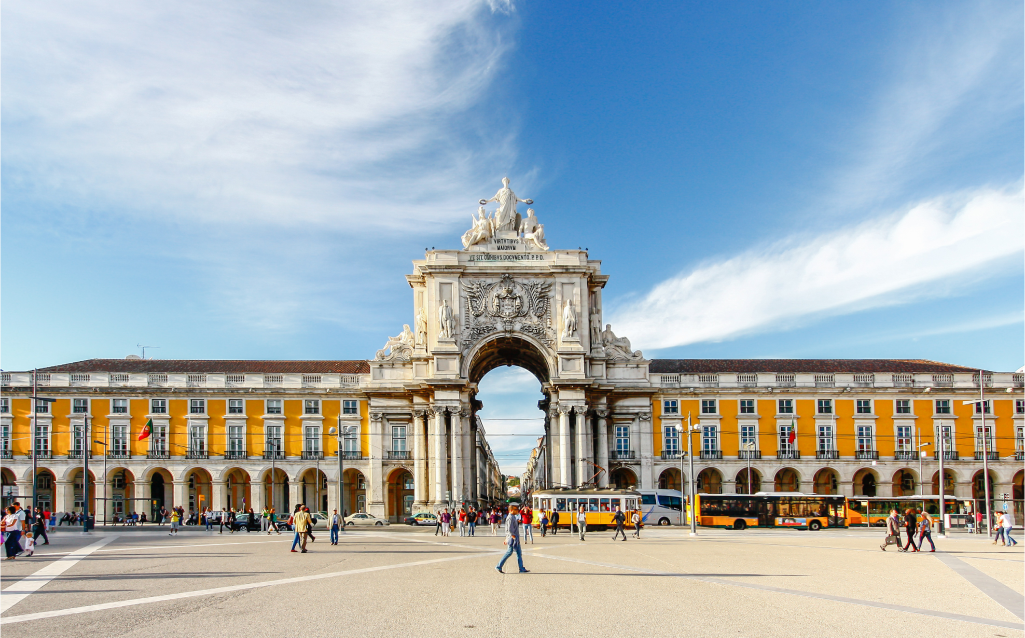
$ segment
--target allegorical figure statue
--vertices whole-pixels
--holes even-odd
[[[483,206],[490,202],[497,202],[499,206],[494,215],[494,225],[493,230],[496,232],[502,230],[518,230],[516,223],[516,206],[519,201],[530,206],[534,200],[526,199],[527,200],[519,199],[509,187],[510,179],[506,177],[502,179],[503,187],[491,198],[486,200],[482,199],[479,203]]]
[[[544,232],[544,226],[538,222],[533,209],[528,209],[528,217],[520,223],[520,231],[523,235],[524,242],[529,246],[533,246],[538,249],[546,252],[549,248],[545,241]]]
[[[425,307],[421,307],[417,313],[415,320],[415,327],[416,331],[415,338],[415,345],[419,346],[426,345],[427,337],[427,313]]]
[[[618,338],[612,330],[610,324],[606,324],[606,328],[602,333],[602,343],[606,350],[606,354],[613,359],[643,359],[643,354],[639,351],[632,351],[629,339],[625,337]]]
[[[455,331],[455,324],[453,311],[447,300],[443,300],[442,304],[439,308],[438,314],[439,322],[439,338],[448,339],[452,338]]]
[[[479,209],[477,218],[471,215],[472,225],[470,229],[464,233],[461,239],[464,249],[468,248],[473,245],[484,242],[491,238],[493,234],[493,225],[492,220],[488,218],[483,205]]]
[[[601,313],[599,307],[595,307],[591,310],[590,317],[590,335],[592,348],[602,346],[602,342]]]
[[[402,333],[394,337],[389,337],[383,348],[376,353],[376,360],[386,360],[399,358],[408,359],[412,351],[415,337],[408,324],[404,324]]]
[[[567,299],[564,307],[563,314],[564,329],[562,334],[563,338],[570,338],[576,336],[577,326],[577,316],[570,300]]]

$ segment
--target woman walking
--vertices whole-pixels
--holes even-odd
[[[170,519],[171,531],[168,535],[177,535],[180,519],[180,515],[177,509],[172,509]]]
[[[0,529],[5,535],[4,547],[5,546],[7,560],[14,560],[21,551],[20,539],[21,535],[21,526],[20,521],[13,506],[6,507],[6,515],[0,523]]]
[[[1017,541],[1012,538],[1011,534],[1014,524],[1014,520],[1013,511],[1009,510],[1003,513],[1002,522],[1006,544],[1008,547],[1017,545]]]
[[[921,550],[915,545],[914,538],[917,528],[917,518],[915,512],[911,507],[905,510],[904,522],[905,532],[908,538],[904,548],[906,552],[910,546],[912,552],[917,552]]]
[[[504,573],[502,569],[505,563],[514,551],[517,557],[519,573],[528,573],[529,571],[523,565],[519,531],[520,520],[518,508],[515,504],[510,506],[508,516],[506,520],[506,535],[505,542],[507,549],[505,553],[495,569],[500,573]]]
[[[918,547],[921,549],[924,545],[924,541],[927,540],[930,544],[931,548],[930,552],[935,552],[935,546],[931,538],[932,520],[928,513],[924,510],[920,511],[921,517],[919,525],[919,534]]]
[[[1003,520],[1004,516],[1002,512],[997,512],[994,530],[995,534],[993,544],[996,545],[998,541],[1001,546],[1005,546],[1006,544],[1004,538],[1005,530]]]
[[[498,527],[500,520],[500,516],[497,508],[493,508],[490,515],[489,519],[492,531],[492,535],[497,536]]]

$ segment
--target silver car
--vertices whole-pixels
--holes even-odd
[[[358,525],[359,526],[381,526],[390,525],[389,520],[378,518],[368,513],[360,512],[348,516],[345,520],[345,524],[348,526]]]

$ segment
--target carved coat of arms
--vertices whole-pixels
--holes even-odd
[[[475,279],[464,280],[460,283],[465,296],[467,325],[463,333],[462,345],[465,350],[489,333],[520,331],[531,335],[550,347],[554,341],[554,333],[551,326],[550,307],[550,295],[552,282],[540,280],[518,281],[506,274],[498,281]]]

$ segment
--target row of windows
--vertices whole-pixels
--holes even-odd
[[[855,414],[874,414],[874,399],[856,399]],[[817,414],[829,415],[834,413],[834,399],[816,399],[816,406]],[[701,399],[701,414],[719,414],[719,399]],[[894,404],[895,414],[912,414],[912,399],[895,399]],[[934,414],[952,414],[952,405],[950,399],[935,399],[934,404]],[[777,399],[777,414],[794,414],[794,399]],[[756,414],[756,408],[754,399],[739,399],[739,414]],[[675,399],[663,400],[663,413],[667,415],[680,414],[679,400]],[[992,405],[990,399],[983,402],[975,402],[975,412],[979,414],[983,413],[992,414]],[[1015,414],[1025,414],[1025,399],[1015,399]]]
[[[111,414],[129,414],[129,399],[110,399]],[[283,399],[267,399],[263,401],[265,405],[265,414],[283,414]],[[150,414],[167,414],[168,408],[167,399],[150,399]],[[189,399],[189,414],[206,414],[207,406],[205,399]],[[72,414],[84,414],[89,413],[89,399],[77,398],[72,400]],[[228,414],[245,414],[245,399],[228,399]],[[358,400],[342,400],[342,414],[347,415],[359,415]],[[304,400],[304,413],[311,415],[321,414],[321,400]],[[50,414],[50,403],[38,400],[36,407],[36,414]],[[0,413],[10,414],[10,398],[0,398]]]

